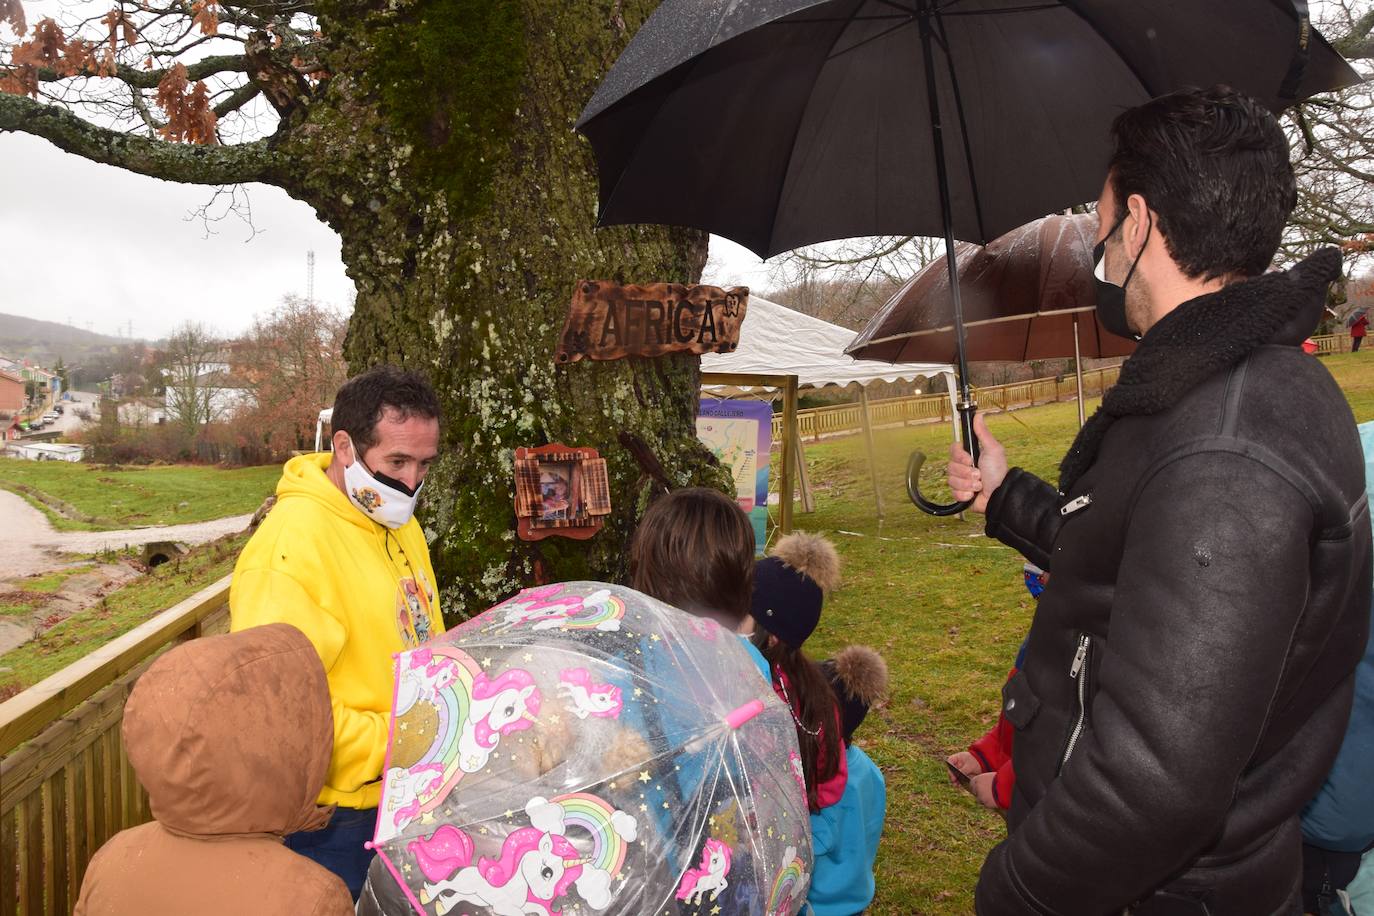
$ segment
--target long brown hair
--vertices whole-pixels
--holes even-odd
[[[809,809],[813,814],[820,810],[818,786],[834,778],[837,773],[844,750],[841,745],[838,706],[834,693],[822,669],[799,648],[792,648],[760,627],[753,635],[752,641],[769,663],[773,672],[775,690],[785,685],[786,701],[790,704],[795,723],[806,788]]]
[[[752,591],[755,542],[752,525],[737,503],[716,490],[698,487],[677,490],[658,499],[642,517],[630,548],[630,587],[697,616],[709,617],[734,631],[748,613]]]

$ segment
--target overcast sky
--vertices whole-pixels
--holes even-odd
[[[288,294],[306,293],[308,251],[315,251],[314,298],[347,310],[354,289],[341,264],[339,238],[306,207],[272,186],[249,185],[255,233],[233,216],[211,226],[211,235],[191,215],[212,200],[214,189],[151,179],[61,152],[45,141],[22,134],[0,132],[0,311],[64,322],[108,334],[128,334],[147,339],[163,337],[184,320],[201,321],[225,336],[245,331],[255,316],[270,311]],[[714,238],[706,282],[766,288],[767,270],[757,257],[731,242]],[[31,24],[43,16],[99,15],[103,0],[23,0]]]
[[[18,133],[0,133],[0,311],[62,322],[108,334],[126,335],[131,320],[135,338],[163,337],[184,320],[201,321],[227,336],[248,328],[254,316],[272,310],[287,293],[306,294],[308,250],[315,251],[315,298],[346,309],[354,289],[343,268],[338,235],[318,220],[311,209],[272,186],[252,185],[249,194],[256,235],[234,216],[212,225],[208,238],[203,223],[188,217],[213,198],[213,188],[171,183],[94,163],[61,151],[43,140]],[[759,259],[731,242],[713,241],[720,280],[758,286],[765,277]]]

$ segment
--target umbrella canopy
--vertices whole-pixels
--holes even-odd
[[[570,912],[617,914],[717,912],[790,916],[803,904],[812,861],[808,813],[793,720],[737,637],[708,620],[698,619],[624,587],[579,582],[529,589],[428,644],[399,655],[391,733],[375,841],[381,867],[373,866],[364,911],[510,915]]]
[[[1096,319],[1092,253],[1099,227],[1096,214],[1045,216],[1003,235],[986,246],[956,244],[965,321],[968,360],[1025,360],[1076,356],[1094,358],[1130,355],[1136,344],[1107,332]],[[855,358],[899,362],[953,358],[957,348],[949,313],[950,288],[947,265],[941,260],[928,264],[907,282],[875,315],[844,351]]]
[[[1346,327],[1351,327],[1363,316],[1368,312],[1367,308],[1358,308],[1349,314],[1346,320]]]
[[[763,256],[830,239],[874,235],[943,235],[949,272],[957,275],[955,238],[984,243],[1031,219],[1097,197],[1110,155],[1109,125],[1121,111],[1176,88],[1226,83],[1278,109],[1295,98],[1356,83],[1359,77],[1310,25],[1306,0],[1132,0],[749,0],[665,0],[640,30],[595,93],[577,124],[597,152],[602,223],[661,223],[701,228],[732,239]],[[960,423],[966,447],[978,460],[958,286],[950,302],[960,381]],[[912,492],[922,510],[940,516],[962,511],[968,503],[934,504]]]
[[[1357,74],[1313,30],[1304,69],[1293,67],[1301,29],[1290,0],[1131,0],[961,0],[955,3],[920,0],[711,0],[665,0],[647,20],[595,93],[577,125],[595,147],[600,179],[601,219],[606,224],[643,222],[699,227],[734,240],[764,257],[817,241],[869,235],[942,235],[944,230],[926,78],[933,77],[944,129],[953,237],[984,243],[1036,217],[1097,198],[1110,152],[1109,125],[1121,111],[1176,88],[1226,83],[1279,109],[1289,100],[1358,82]],[[932,23],[935,66],[927,72],[921,23]],[[1287,79],[1290,99],[1279,96]]]

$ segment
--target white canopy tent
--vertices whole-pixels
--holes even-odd
[[[940,375],[946,376],[946,388],[953,400],[956,387],[953,365],[930,363],[889,363],[855,359],[844,352],[854,339],[855,332],[751,294],[736,351],[726,354],[704,354],[700,363],[703,375],[747,375],[796,376],[798,388],[813,388],[858,386],[863,425],[879,519],[884,515],[882,498],[878,488],[871,423],[869,418],[867,386],[876,381],[912,380]],[[785,430],[783,448],[793,448],[805,512],[813,509],[802,445],[793,416],[792,427]],[[714,385],[704,378],[703,387],[713,392],[747,391],[770,387],[766,385]],[[951,400],[951,417],[958,415]]]
[[[896,364],[854,359],[843,352],[853,342],[855,332],[751,294],[741,331],[739,348],[728,354],[704,354],[701,361],[701,370],[707,373],[797,375],[799,388],[843,387],[852,384],[864,386],[876,381],[912,380],[946,374],[950,390],[954,390],[953,367],[947,364],[921,363]]]

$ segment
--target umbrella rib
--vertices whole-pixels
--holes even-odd
[[[829,62],[878,40],[886,37],[896,31],[909,25],[914,21],[914,17],[905,17],[903,20],[879,33],[862,40],[854,45],[838,51],[834,51],[825,58],[825,63]],[[882,17],[886,18],[898,18],[896,17]]]
[[[956,16],[963,17],[997,15],[1015,13],[1043,11],[1061,8],[1064,4],[1056,2],[1054,3],[1031,4],[1015,7],[1010,7],[994,9],[970,10],[946,12],[947,6],[940,9],[940,16]],[[948,6],[954,6],[953,2]]]
[[[787,179],[796,150],[797,142],[801,129],[814,94],[815,86],[825,68],[823,58],[821,66],[816,67],[806,98],[806,103],[802,107],[794,127],[792,140],[787,149],[787,160],[780,176],[778,189],[774,197],[773,216],[769,229],[767,250],[772,253],[772,243],[775,238],[779,208],[786,186]],[[827,60],[832,53],[849,24],[854,21],[862,4],[857,3],[846,21],[846,25],[838,30],[827,52]]]
[[[974,212],[978,224],[979,242],[986,240],[987,236],[974,164],[964,108],[947,36],[942,19],[937,15],[935,19],[939,43],[946,56],[946,66],[950,79],[964,150],[964,155],[970,189],[973,197]],[[957,282],[957,278],[953,278],[951,282]]]
[[[840,17],[792,18],[777,20],[765,25],[789,25],[846,22],[886,21],[912,18],[908,15],[897,14],[856,16],[852,17]]]
[[[1157,94],[1148,84],[1136,68],[1135,63],[1125,55],[1115,41],[1103,32],[1096,22],[1078,9],[1075,0],[1062,0],[1061,5],[1084,21],[1112,51],[1136,80],[1147,97],[1152,97]]]

